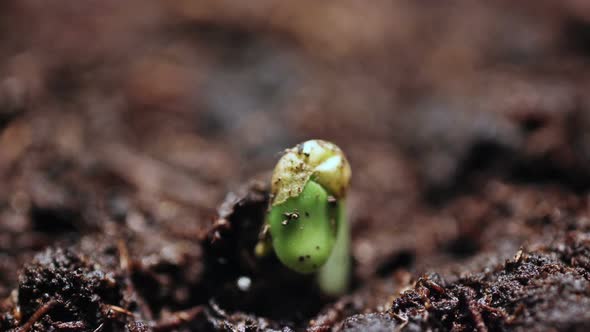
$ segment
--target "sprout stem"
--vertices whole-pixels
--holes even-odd
[[[337,204],[337,237],[331,255],[325,264],[319,270],[317,278],[320,289],[326,294],[332,296],[337,296],[343,294],[348,290],[350,281],[350,230],[347,218],[346,204],[345,199],[341,199]]]

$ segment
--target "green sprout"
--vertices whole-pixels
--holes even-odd
[[[317,272],[318,283],[323,292],[329,295],[338,295],[348,290],[350,267],[350,239],[346,208],[346,195],[350,180],[351,170],[348,162],[340,148],[333,144],[322,140],[309,140],[291,149],[287,149],[273,171],[271,191],[272,195],[265,228],[270,234],[270,241],[266,235],[262,237],[255,250],[257,255],[261,256],[269,252],[271,247],[280,261],[290,269],[303,274]]]

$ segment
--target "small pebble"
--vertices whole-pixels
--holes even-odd
[[[249,290],[251,286],[251,280],[250,278],[245,276],[242,276],[237,279],[237,285],[240,290],[245,292]]]

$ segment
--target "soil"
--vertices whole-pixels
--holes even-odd
[[[260,0],[236,3],[174,0],[131,0],[51,1],[18,0],[0,4],[0,331],[425,331],[586,331],[590,329],[590,78],[590,6],[581,1],[499,1],[492,3],[403,1],[295,1],[282,3]],[[260,260],[252,255],[267,207],[270,173],[280,151],[312,137],[334,141],[346,152],[354,172],[348,200],[352,235],[353,288],[338,299],[322,295],[310,277],[290,273],[271,256]]]

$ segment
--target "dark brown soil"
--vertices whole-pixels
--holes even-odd
[[[498,1],[488,4],[466,1],[289,1],[206,2],[178,0],[130,0],[50,1],[21,0],[0,2],[0,331],[413,331],[590,331],[590,6],[581,1]],[[353,290],[338,299],[322,296],[311,278],[290,273],[273,258],[257,259],[252,254],[267,206],[269,175],[280,151],[312,137],[334,141],[348,154],[353,170],[353,185],[348,199],[352,230]]]

